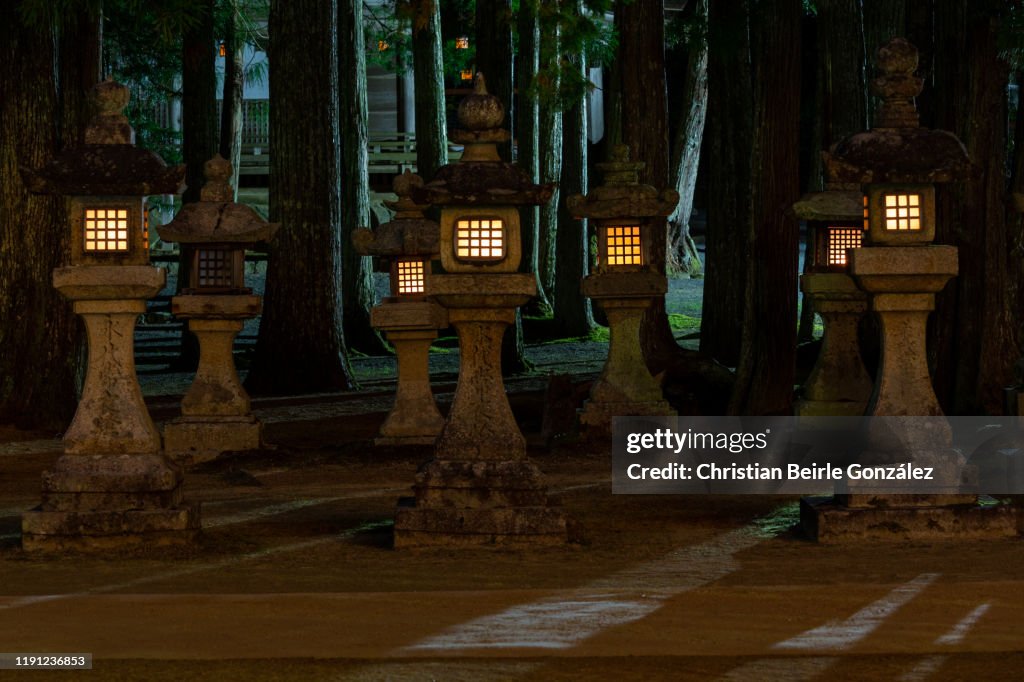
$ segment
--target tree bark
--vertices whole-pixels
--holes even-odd
[[[485,75],[489,93],[500,98],[506,109],[506,124],[514,136],[518,135],[515,125],[515,104],[513,100],[513,73],[514,53],[512,39],[512,0],[476,0],[475,28],[476,36],[476,69]],[[503,161],[512,161],[512,142],[497,144],[499,155]]]
[[[707,129],[709,188],[700,350],[726,366],[735,367],[739,364],[746,285],[750,215],[752,124],[752,90],[748,33],[748,10],[746,2],[711,2],[709,7],[708,122]]]
[[[228,21],[225,39],[225,62],[220,129],[219,154],[232,163],[233,171],[230,184],[234,189],[234,200],[237,202],[240,165],[243,113],[244,77],[244,52],[245,42],[239,29],[236,15],[239,10],[238,0],[230,0],[229,6],[231,14]]]
[[[367,136],[367,87],[362,12],[362,0],[338,0],[338,38],[339,110],[341,118],[341,169],[342,205],[341,234],[342,256],[342,284],[345,340],[349,348],[371,355],[387,354],[387,348],[370,323],[370,310],[375,302],[371,257],[360,256],[352,246],[351,235],[355,229],[370,226]]]
[[[540,31],[536,0],[521,0],[517,24],[519,40],[519,51],[517,55],[518,105],[516,109],[518,146],[517,163],[529,175],[531,182],[540,183],[539,136],[539,111],[537,98],[529,94],[539,67],[539,51]],[[523,259],[520,272],[535,274],[538,293],[536,299],[527,306],[527,310],[536,314],[550,312],[550,305],[539,276],[539,207],[526,206],[520,209],[523,243]]]
[[[667,257],[667,269],[680,271],[692,277],[701,276],[703,268],[696,245],[691,237],[689,223],[693,206],[707,107],[707,45],[706,34],[693,39],[688,47],[686,72],[679,103],[682,109],[673,138],[670,171],[670,184],[680,193],[680,200],[673,214],[669,216],[669,243]],[[695,18],[707,22],[707,0],[699,0],[694,4]]]
[[[64,198],[28,194],[20,178],[19,167],[39,168],[64,146],[77,146],[90,114],[85,95],[99,79],[100,18],[83,11],[65,20],[59,34],[51,26],[33,27],[22,25],[18,3],[0,4],[0,349],[0,423],[12,423],[21,428],[63,430],[75,412],[84,363],[82,328],[68,301],[51,286],[51,271],[70,262],[70,231]]]
[[[186,169],[186,188],[181,198],[183,204],[199,201],[204,181],[204,164],[217,153],[219,147],[216,112],[216,76],[214,50],[214,0],[205,0],[198,11],[197,22],[183,35],[182,88],[182,153]],[[176,370],[194,371],[198,365],[199,349],[197,338],[184,325],[181,334],[180,356],[171,364]],[[188,286],[191,267],[191,250],[182,246],[179,250],[176,290],[176,295]]]
[[[1014,383],[1013,365],[1021,355],[1020,283],[1013,275],[1018,272],[1013,247],[1019,239],[1014,220],[1007,220],[1006,170],[1006,89],[1010,68],[998,53],[997,41],[1000,4],[993,1],[964,4],[941,0],[936,6],[936,127],[954,131],[964,142],[976,172],[961,185],[941,187],[937,241],[959,247],[959,275],[939,296],[932,326],[931,350],[934,385],[944,411],[955,414],[997,414],[1003,411],[1002,388]]]
[[[335,0],[272,0],[269,15],[270,109],[270,220],[283,224],[271,244],[263,313],[254,360],[245,385],[254,393],[292,394],[352,388],[344,341],[341,288],[342,270],[338,97],[337,8]]]
[[[799,226],[789,207],[799,198],[800,47],[800,25],[802,9],[800,0],[761,0],[751,23],[755,103],[752,191],[752,219],[749,233],[750,245],[741,356],[729,412],[736,414],[791,414],[795,371],[797,264],[799,244]]]
[[[410,0],[410,14],[412,22],[413,65],[415,82],[415,115],[417,171],[429,183],[439,168],[447,163],[447,139],[445,115],[445,101],[441,44],[439,0]]]
[[[589,238],[586,220],[576,220],[566,207],[568,197],[578,194],[586,194],[588,190],[588,149],[587,98],[583,95],[563,113],[562,160],[561,199],[559,205],[558,237],[556,247],[557,272],[554,293],[554,316],[551,333],[561,337],[588,336],[594,326],[591,301],[581,293],[581,280],[587,274],[589,265]],[[586,76],[585,54],[567,54],[566,64]],[[581,0],[567,0],[572,13],[582,12]]]
[[[616,7],[616,23],[620,35],[618,59],[623,76],[620,81],[622,108],[622,141],[631,148],[632,157],[646,164],[640,180],[661,190],[669,185],[669,155],[668,116],[664,48],[664,13],[662,0],[634,0],[628,3],[618,0]],[[664,370],[679,352],[667,319],[664,296],[656,298],[644,314],[640,337],[648,367],[654,375]],[[666,273],[668,226],[666,218],[654,218],[650,224],[650,265],[659,272]]]
[[[541,62],[547,82],[548,96],[541,99],[539,106],[539,170],[541,183],[554,183],[554,191],[550,201],[539,208],[538,268],[541,285],[547,296],[548,302],[552,300],[555,289],[555,249],[557,241],[558,219],[558,209],[561,199],[560,183],[562,175],[562,149],[563,119],[560,104],[555,98],[559,88],[557,67],[559,47],[556,27],[549,27],[545,32],[547,44],[541,48]]]

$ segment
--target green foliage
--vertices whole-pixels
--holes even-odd
[[[526,6],[537,11],[541,34],[540,55],[540,68],[526,95],[547,103],[553,102],[566,109],[592,90],[594,86],[571,61],[573,55],[583,54],[589,64],[608,64],[614,57],[617,45],[617,37],[613,26],[604,20],[604,14],[611,9],[611,0],[583,0],[581,12],[574,1],[546,2],[542,0],[521,0],[521,12]]]

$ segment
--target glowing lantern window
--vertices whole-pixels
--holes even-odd
[[[95,252],[125,252],[129,250],[128,241],[128,211],[124,209],[113,209],[109,208],[97,209],[85,209],[84,232],[84,250]]]
[[[502,261],[505,257],[505,241],[503,220],[494,218],[457,219],[455,228],[456,255],[459,260],[468,261]]]
[[[387,51],[390,47],[387,41],[383,40],[378,40],[378,51],[381,52]]]
[[[149,245],[149,228],[150,212],[150,208],[144,208],[143,219],[143,243],[144,247],[148,249]]]
[[[198,287],[203,289],[212,288],[218,289],[223,288],[232,288],[234,281],[234,258],[231,252],[220,249],[199,249],[196,259],[197,267],[196,280]]]
[[[471,81],[473,78],[473,74],[472,70],[462,70],[460,75],[462,81]]]
[[[402,259],[397,262],[398,295],[410,295],[425,294],[425,289],[424,285],[425,277],[424,261],[417,259]]]
[[[639,226],[615,226],[606,228],[606,249],[608,266],[635,266],[642,265],[641,236]]]
[[[861,247],[862,239],[862,229],[855,227],[829,227],[828,231],[827,266],[845,266],[847,262],[847,249]]]
[[[469,37],[464,35],[457,38],[455,42],[455,49],[469,49]]]
[[[863,230],[868,232],[869,226],[869,200],[867,195],[863,195]]]
[[[224,57],[226,57],[227,52],[226,47],[226,43],[222,41],[219,45],[219,56],[223,58]]]
[[[903,231],[909,230],[916,231],[921,229],[921,217],[920,194],[887,194],[884,196],[885,216],[884,225],[886,230],[892,231],[896,230]]]

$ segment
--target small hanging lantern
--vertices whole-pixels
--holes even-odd
[[[187,289],[183,289],[182,294],[238,295],[252,293],[244,284],[244,259],[246,249],[269,240],[278,227],[276,223],[267,223],[249,207],[233,202],[233,191],[230,185],[232,165],[218,155],[204,164],[204,172],[207,181],[201,192],[201,201],[185,205],[170,223],[158,228],[161,239],[169,243],[177,242],[192,251],[191,271]]]
[[[652,219],[669,215],[678,201],[678,194],[673,190],[665,190],[660,193],[653,187],[639,183],[639,173],[644,167],[644,162],[630,161],[629,148],[623,144],[612,148],[608,162],[595,164],[604,174],[604,184],[592,189],[587,196],[577,195],[569,198],[567,204],[574,217],[591,219],[596,223],[598,234],[598,264],[594,272],[624,272],[650,269],[650,224]]]
[[[223,40],[219,44],[219,56],[224,59],[227,55],[227,51],[226,44]]]
[[[374,256],[383,261],[377,269],[390,272],[391,301],[421,300],[427,296],[426,282],[431,270],[431,259],[438,255],[438,224],[424,216],[424,212],[429,206],[415,202],[411,195],[415,188],[422,188],[424,184],[421,177],[407,170],[393,179],[393,190],[397,196],[397,200],[383,202],[396,213],[392,220],[379,226],[375,230],[361,229],[354,231],[352,238],[356,251],[363,255]]]
[[[69,197],[69,219],[72,235],[71,265],[149,265],[149,251],[146,231],[145,196],[155,194],[175,194],[181,190],[185,166],[170,168],[154,152],[134,147],[135,135],[127,119],[121,112],[129,100],[128,88],[109,79],[96,86],[96,101],[99,111],[86,129],[83,144],[60,155],[40,170],[21,169],[27,188],[34,193],[61,194]]]
[[[456,49],[469,49],[469,37],[466,35],[462,35],[457,38],[456,37],[455,46]]]

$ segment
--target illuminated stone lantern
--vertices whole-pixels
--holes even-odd
[[[505,115],[502,103],[487,92],[482,75],[478,75],[474,94],[463,99],[457,112],[462,130],[453,131],[451,138],[466,147],[460,162],[442,167],[432,181],[422,187],[413,187],[412,196],[419,203],[440,207],[440,259],[446,274],[427,276],[426,291],[446,309],[460,339],[460,372],[454,400],[436,446],[434,459],[422,466],[416,477],[415,506],[400,508],[395,519],[395,546],[565,543],[568,537],[565,514],[549,505],[539,469],[526,458],[525,440],[510,409],[501,374],[501,342],[507,327],[514,322],[516,308],[536,295],[535,276],[518,272],[522,252],[518,206],[542,204],[550,199],[554,187],[534,185],[524,171],[499,159],[495,145],[509,140],[509,133],[500,127]]]
[[[248,206],[233,202],[233,189],[230,184],[232,165],[219,155],[205,163],[206,185],[202,188],[200,201],[184,205],[172,222],[157,229],[163,242],[181,244],[185,252],[191,253],[192,260],[189,285],[171,300],[172,314],[188,321],[189,330],[198,338],[200,355],[196,376],[181,405],[181,417],[166,425],[164,432],[165,450],[182,463],[195,463],[215,458],[222,452],[252,450],[261,447],[262,424],[251,415],[249,397],[239,381],[233,357],[233,342],[246,321],[261,313],[261,299],[244,286],[244,261],[246,249],[270,240],[280,225],[266,222]]]
[[[810,536],[825,543],[868,538],[902,540],[968,533],[973,537],[1017,536],[1016,516],[1005,507],[983,508],[969,491],[971,476],[962,456],[952,449],[951,431],[945,420],[923,420],[918,417],[942,416],[927,366],[926,324],[937,294],[958,271],[957,246],[931,245],[935,232],[935,184],[965,180],[971,169],[964,145],[950,132],[920,128],[913,100],[923,88],[923,80],[914,74],[918,61],[917,49],[903,38],[894,38],[877,50],[880,75],[872,81],[872,91],[882,99],[873,129],[846,137],[825,154],[826,172],[835,182],[860,184],[867,199],[867,225],[863,247],[848,250],[850,273],[868,297],[881,325],[881,360],[866,415],[891,418],[867,422],[867,447],[861,456],[887,462],[908,462],[933,467],[933,477],[926,494],[887,494],[885,482],[844,481],[832,499],[804,498],[800,515]]]
[[[589,194],[569,197],[566,204],[576,218],[588,218],[596,223],[598,242],[598,263],[593,273],[582,280],[582,293],[600,304],[608,318],[610,341],[608,357],[601,375],[593,386],[580,418],[585,426],[603,431],[609,430],[612,416],[669,415],[676,414],[663,398],[660,383],[648,372],[640,343],[640,327],[643,314],[656,298],[665,294],[668,287],[667,278],[650,265],[650,220],[667,216],[674,210],[679,198],[678,193],[668,188],[659,193],[654,187],[638,183],[638,174],[646,164],[629,160],[629,148],[621,145],[612,149],[610,161],[596,165],[604,172],[604,184],[591,190]]]
[[[793,205],[795,214],[805,221],[812,236],[812,249],[805,255],[813,261],[800,279],[801,289],[811,300],[815,312],[821,315],[824,325],[821,348],[815,365],[802,390],[802,398],[797,402],[796,413],[801,416],[855,416],[864,414],[872,391],[872,382],[861,360],[858,338],[858,322],[867,310],[867,295],[858,287],[849,273],[849,249],[861,247],[866,224],[865,215],[866,198],[862,195],[859,185],[843,185],[829,183],[825,191],[806,195]]]
[[[97,85],[93,93],[98,112],[86,129],[82,145],[65,151],[39,170],[21,169],[26,184],[32,192],[66,196],[72,237],[71,265],[53,270],[54,287],[73,302],[75,312],[82,316],[87,330],[89,349],[86,377],[76,414],[64,437],[64,453],[42,479],[42,506],[22,516],[23,547],[27,551],[81,550],[94,551],[136,544],[156,545],[191,541],[199,527],[199,509],[182,503],[182,471],[161,452],[160,437],[146,409],[135,372],[133,334],[137,317],[146,311],[146,299],[158,294],[166,282],[165,270],[149,265],[148,245],[144,240],[144,199],[147,195],[180,193],[185,167],[168,168],[156,154],[134,147],[134,133],[122,111],[129,99],[128,88],[108,80]]]
[[[424,217],[423,210],[429,206],[417,204],[411,197],[412,188],[424,186],[419,176],[407,171],[393,180],[397,201],[385,201],[386,205],[397,213],[393,220],[373,230],[361,229],[353,233],[353,242],[359,254],[379,257],[387,261],[390,274],[391,296],[371,310],[371,323],[375,328],[384,330],[396,353],[398,368],[395,402],[375,440],[377,445],[433,445],[445,424],[431,392],[428,363],[430,343],[437,337],[437,330],[448,326],[447,311],[427,297],[426,280],[431,268],[431,259],[438,256],[439,227],[437,223]]]

